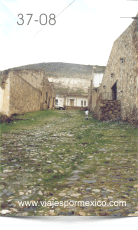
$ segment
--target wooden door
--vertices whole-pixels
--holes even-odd
[[[74,106],[74,99],[70,99],[70,106]]]

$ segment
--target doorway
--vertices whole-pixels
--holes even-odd
[[[74,99],[70,99],[70,106],[74,106]]]
[[[117,82],[112,86],[111,90],[112,88],[112,100],[117,100]]]

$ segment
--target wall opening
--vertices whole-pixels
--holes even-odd
[[[117,100],[117,82],[116,82],[111,89],[112,89],[112,100]]]
[[[46,94],[46,102],[47,104],[48,95],[47,91]]]
[[[70,106],[74,106],[74,99],[70,99]]]

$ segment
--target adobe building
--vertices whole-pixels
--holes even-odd
[[[114,118],[116,117],[114,112],[116,109],[117,115],[119,111],[120,113],[121,119],[125,121],[138,122],[138,20],[136,17],[132,23],[115,41],[112,48],[109,58],[102,81],[102,83],[98,89],[98,93],[96,97],[96,102],[95,108],[93,108],[95,118],[99,116],[98,114],[100,109],[102,110],[103,108],[108,107],[108,102],[114,107],[110,112]],[[102,102],[101,108],[97,109],[96,107],[98,107],[100,102]],[[93,92],[92,93],[92,97],[94,97]],[[138,13],[137,16],[138,18]],[[117,108],[118,105],[118,110]]]
[[[54,107],[55,99],[55,93],[54,89],[53,84],[49,82],[46,76],[45,71],[46,70],[38,69],[40,70],[32,69],[19,70],[17,69],[10,69],[2,72],[1,79],[1,86],[0,88],[1,92],[1,96],[0,105],[1,113],[9,117],[13,114],[21,114],[27,112],[37,111],[46,109],[50,109]]]

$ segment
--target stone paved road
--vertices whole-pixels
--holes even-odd
[[[68,215],[77,215],[122,216],[138,216],[138,171],[137,140],[136,142],[137,131],[134,126],[126,123],[120,125],[114,122],[104,123],[90,119],[88,121],[84,119],[84,113],[73,111],[53,111],[52,116],[38,117],[40,124],[25,126],[19,129],[12,129],[8,132],[2,134],[1,149],[2,154],[1,159],[2,170],[1,179],[1,214],[8,216],[27,216]],[[11,125],[18,125],[16,121]],[[21,203],[22,202],[30,202],[28,203]],[[111,202],[112,206],[108,203]]]

